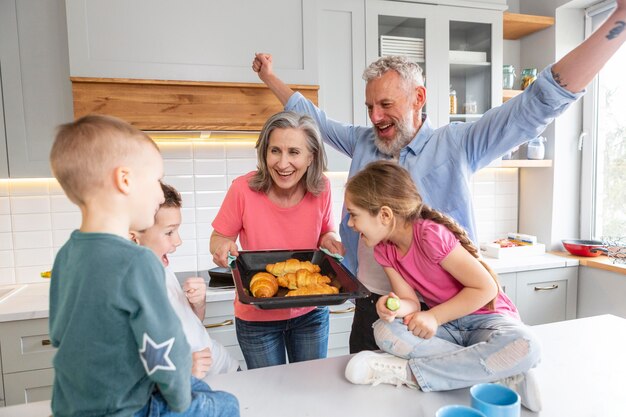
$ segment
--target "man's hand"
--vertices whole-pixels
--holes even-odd
[[[266,80],[268,76],[272,76],[273,74],[272,58],[271,54],[261,53],[256,53],[252,65],[252,69],[257,72],[260,79],[264,81]]]
[[[209,348],[192,353],[192,375],[197,378],[201,379],[205,377],[212,365],[213,361],[211,352]]]

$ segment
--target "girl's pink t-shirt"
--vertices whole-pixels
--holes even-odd
[[[301,201],[293,207],[283,208],[274,204],[265,193],[252,190],[247,183],[257,171],[253,171],[234,180],[212,225],[215,231],[225,236],[238,236],[242,250],[274,250],[317,249],[320,236],[335,229],[332,214],[331,194],[329,180],[325,177],[325,190],[317,196],[307,192]],[[235,299],[235,316],[243,320],[250,321],[267,321],[284,320],[300,316],[312,311],[315,307],[261,310],[255,307],[241,303]]]
[[[398,248],[390,242],[380,242],[374,249],[375,260],[384,267],[390,267],[397,271],[413,289],[421,295],[425,303],[431,308],[449,300],[461,291],[463,285],[441,266],[440,262],[460,243],[454,234],[445,226],[429,220],[420,219],[414,223],[413,232],[413,240],[407,254],[402,257],[398,252]],[[515,306],[507,296],[500,291],[495,301],[495,312],[503,314],[519,319],[519,314]],[[471,314],[492,314],[494,310],[483,307]]]

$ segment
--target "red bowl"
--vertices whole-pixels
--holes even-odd
[[[571,239],[569,240],[562,240],[562,244],[567,251],[573,255],[578,256],[591,257],[595,257],[607,252],[601,241],[593,240],[583,240]]]

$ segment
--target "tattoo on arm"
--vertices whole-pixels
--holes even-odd
[[[558,73],[552,72],[553,78],[558,85],[564,88],[567,87],[567,83],[563,80],[562,81],[560,73]]]
[[[611,40],[617,37],[624,30],[626,26],[626,22],[622,21],[617,21],[614,28],[612,28],[606,36],[607,39]]]

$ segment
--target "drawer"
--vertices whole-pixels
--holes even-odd
[[[3,370],[4,374],[23,371],[52,368],[52,361],[55,351],[50,342],[48,331],[48,319],[37,319],[35,320],[24,320],[0,323],[0,348],[2,356]]]
[[[5,383],[5,401],[7,406],[34,402],[47,400],[51,400],[53,382],[54,378],[54,373],[53,369],[45,369],[43,370],[20,372],[4,375]]]
[[[568,292],[571,292],[570,285],[575,285],[575,282],[570,282],[568,272],[566,268],[559,268],[540,271],[533,271],[532,273],[522,272],[517,274],[517,304],[522,320],[529,325],[533,325],[565,320],[568,318],[567,310],[568,308]]]
[[[238,361],[240,366],[242,370],[247,370],[247,368],[243,354],[241,350],[238,345],[234,345],[236,346],[227,346],[226,349],[229,353],[231,357]]]
[[[234,305],[232,300],[226,300],[220,301],[210,302],[206,303],[205,320],[217,317],[221,317],[225,316],[230,317],[234,316]]]
[[[214,340],[226,347],[229,346],[238,345],[238,343],[234,322],[234,320],[231,324],[224,326],[208,329],[209,336]]]
[[[348,355],[350,354],[348,345],[344,347],[336,348],[327,350],[329,351],[327,356],[328,358],[340,356]]]
[[[350,332],[346,332],[342,333],[329,334],[328,347],[329,351],[333,349],[347,347],[349,346],[349,340]]]

